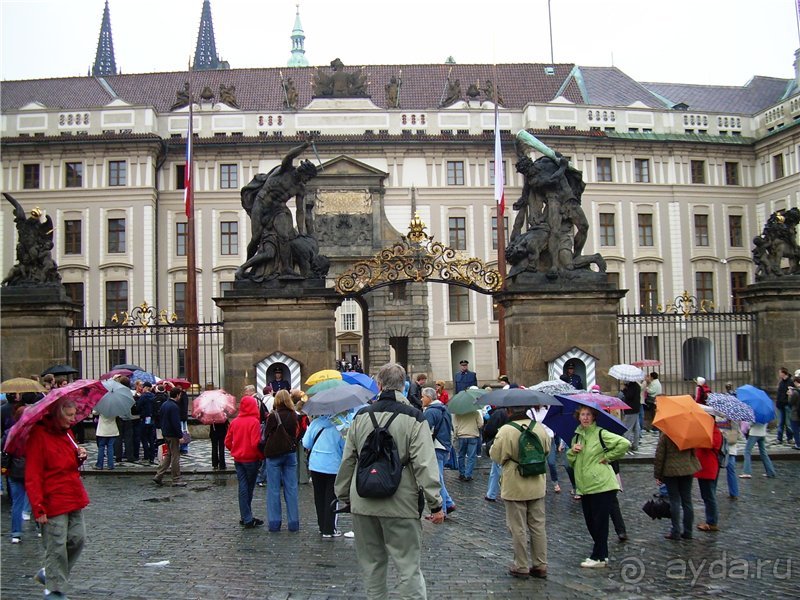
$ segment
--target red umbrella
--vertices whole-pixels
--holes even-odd
[[[78,380],[65,386],[53,389],[43,398],[25,410],[19,420],[9,431],[6,442],[5,451],[13,454],[24,455],[28,438],[34,426],[48,415],[52,414],[54,404],[60,399],[66,397],[76,403],[76,423],[88,416],[99,401],[108,391],[100,381],[90,380]]]
[[[116,376],[123,376],[130,377],[134,371],[127,369],[114,369],[110,371],[101,375],[99,380],[106,380],[111,379]]]
[[[585,393],[569,394],[568,398],[593,402],[605,410],[629,410],[632,408],[617,397],[605,395],[600,393],[584,392]]]
[[[644,360],[635,361],[630,364],[640,368],[644,368],[657,366],[661,366],[661,361],[654,359],[642,359]]]
[[[159,381],[162,382],[167,382],[176,387],[180,387],[185,390],[188,390],[192,386],[191,382],[185,379],[181,378],[166,378]]]
[[[223,390],[208,390],[203,392],[194,399],[193,404],[192,416],[205,424],[224,423],[230,415],[234,413],[236,409],[235,398]]]

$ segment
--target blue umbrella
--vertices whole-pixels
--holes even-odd
[[[563,440],[568,441],[572,439],[579,424],[573,413],[581,407],[587,406],[598,411],[596,422],[598,426],[619,435],[623,435],[628,430],[620,420],[606,412],[597,404],[589,400],[579,399],[566,395],[556,395],[557,399],[561,402],[561,406],[556,405],[550,406],[543,422]]]
[[[138,379],[143,382],[148,382],[155,385],[157,381],[155,376],[151,373],[141,370],[136,370],[129,376],[131,386],[133,386]]]
[[[351,384],[359,385],[371,391],[375,394],[379,393],[379,389],[376,381],[371,377],[363,373],[351,371],[349,372],[344,372],[341,374],[344,381]]]
[[[748,384],[738,387],[736,393],[737,398],[752,408],[755,416],[755,423],[765,424],[770,422],[775,419],[775,408],[772,399],[768,396],[766,392],[754,386]]]

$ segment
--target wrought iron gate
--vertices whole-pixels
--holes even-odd
[[[758,371],[757,338],[757,322],[754,314],[746,312],[713,312],[713,307],[697,303],[695,298],[685,294],[653,314],[618,314],[619,362],[628,363],[649,359],[661,363],[644,369],[657,372],[665,394],[692,394],[695,386],[693,378],[703,376],[713,391],[723,391],[726,381],[738,386],[747,383],[758,385],[764,383],[756,380]]]

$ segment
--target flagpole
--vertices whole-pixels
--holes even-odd
[[[505,289],[506,264],[505,255],[505,220],[504,216],[505,208],[504,188],[505,184],[499,123],[498,84],[496,62],[493,67],[494,86],[493,84],[494,99],[495,139],[495,197],[497,220],[497,248],[498,254],[497,259],[498,267],[502,280],[502,289]],[[505,310],[502,304],[498,303],[497,309],[498,317],[498,368],[501,374],[507,374],[505,321]]]
[[[190,61],[188,70],[189,84],[189,121],[187,135],[187,153],[185,177],[185,207],[187,218],[187,270],[185,312],[185,323],[187,330],[186,365],[186,378],[195,385],[200,386],[199,370],[198,324],[195,245],[194,208],[193,111],[192,68]]]

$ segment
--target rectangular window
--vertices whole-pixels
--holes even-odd
[[[740,185],[739,174],[739,162],[725,162],[725,181],[726,185],[736,186]]]
[[[186,348],[178,348],[177,351],[177,366],[178,372],[177,377],[185,378],[186,374]]]
[[[470,320],[470,313],[468,289],[457,285],[452,285],[448,287],[449,293],[449,320],[455,322],[462,322]]]
[[[643,359],[660,360],[659,344],[659,340],[658,336],[643,336]]]
[[[699,271],[695,275],[695,280],[696,296],[701,309],[709,310],[713,308],[714,295],[713,284],[713,272]],[[705,306],[702,305],[705,300]]]
[[[741,295],[747,285],[747,272],[739,272],[733,271],[730,273],[731,289],[731,307],[734,312],[739,312],[744,310],[744,303]]]
[[[649,159],[634,159],[634,178],[636,183],[650,183],[650,164]]]
[[[464,185],[464,161],[447,161],[447,181],[448,185]]]
[[[612,168],[611,158],[601,157],[596,158],[597,182],[612,182]]]
[[[750,355],[749,334],[736,334],[736,356],[738,361],[750,361]]]
[[[708,215],[702,214],[696,214],[694,217],[695,239],[695,244],[698,246],[709,246],[709,228]]]
[[[82,248],[82,222],[79,220],[64,220],[64,255],[77,255],[81,254]]]
[[[649,272],[639,272],[639,287],[640,309],[640,314],[651,314],[657,311],[658,298],[657,273]]]
[[[449,217],[449,245],[452,249],[459,250],[466,250],[466,217]]]
[[[706,182],[705,173],[705,161],[699,160],[692,160],[690,164],[691,176],[691,183],[696,184],[703,184]]]
[[[489,170],[488,179],[490,186],[494,186],[495,182],[495,160],[490,160],[488,166]],[[508,179],[506,171],[506,164],[504,160],[502,164],[503,181],[505,185],[508,185]]]
[[[175,171],[176,173],[176,190],[181,190],[185,189],[185,180],[186,164],[178,164]]]
[[[354,331],[355,329],[356,315],[352,313],[343,313],[342,316],[342,331]]]
[[[111,370],[114,365],[123,364],[128,363],[127,356],[127,351],[124,349],[109,349],[107,352],[108,359],[108,363],[107,370]]]
[[[238,221],[224,221],[220,223],[220,231],[221,237],[220,241],[221,255],[238,255],[239,251],[238,246]]]
[[[105,314],[107,323],[111,323],[114,315],[117,315],[118,322],[121,322],[124,316],[122,313],[128,311],[128,282],[124,280],[122,281],[106,281],[105,286]]]
[[[646,247],[650,247],[654,245],[653,228],[653,214],[638,214],[638,228],[639,246]]]
[[[729,242],[731,247],[743,247],[743,234],[742,215],[729,215]]]
[[[402,283],[395,283],[390,285],[388,291],[389,301],[406,301],[406,284],[401,282]]]
[[[110,218],[108,221],[108,240],[107,253],[126,253],[126,222],[124,218]]]
[[[220,189],[235,189],[239,187],[238,178],[238,164],[220,164]]]
[[[81,162],[67,162],[65,165],[65,186],[68,188],[78,188],[82,187],[83,165]]]
[[[497,250],[498,246],[498,224],[496,215],[491,217],[492,237],[492,249]],[[508,247],[510,231],[509,233],[509,222],[508,217],[504,217],[504,231],[505,247]]]
[[[607,280],[610,286],[615,289],[619,289],[620,285],[620,274],[617,272],[607,272]]]
[[[77,282],[73,283],[63,283],[67,295],[71,301],[79,305],[80,311],[76,321],[75,326],[82,326],[85,321],[85,315],[84,284],[81,282]]]
[[[23,189],[40,189],[40,164],[23,164]]]
[[[228,291],[233,291],[234,287],[234,281],[219,281],[219,293],[222,298]]]
[[[108,170],[109,186],[127,186],[127,161],[109,161]]]
[[[602,246],[616,246],[615,231],[615,217],[614,213],[599,213],[599,220],[600,244]]]
[[[186,282],[174,282],[174,294],[173,311],[177,318],[177,323],[185,323],[186,311]]]
[[[176,222],[176,256],[187,256],[188,236],[188,223],[184,222]]]
[[[774,179],[782,179],[785,175],[784,162],[784,158],[782,154],[777,154],[772,157],[773,167],[773,171]]]

